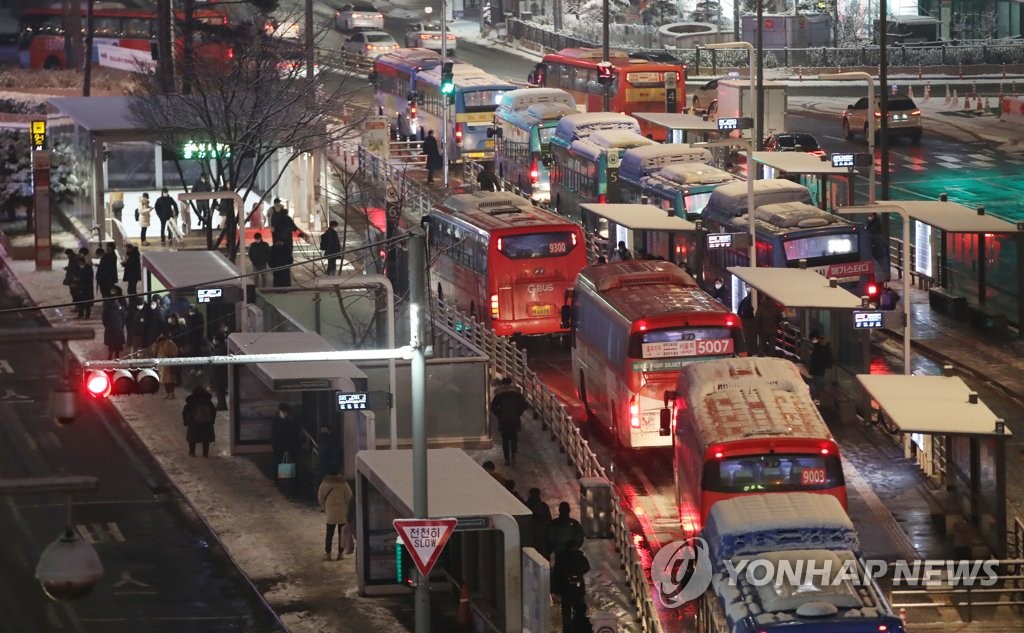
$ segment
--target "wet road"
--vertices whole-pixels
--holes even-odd
[[[61,605],[48,600],[33,576],[41,551],[65,529],[63,495],[32,495],[2,498],[0,520],[0,632],[39,632],[172,633],[268,632],[282,630],[275,616],[241,575],[210,532],[168,483],[111,407],[81,400],[77,420],[72,426],[58,426],[47,414],[48,392],[61,371],[57,346],[28,342],[0,347],[0,478],[46,477],[56,474],[90,475],[99,478],[100,490],[76,496],[72,523],[78,534],[96,548],[106,572],[89,598]],[[0,329],[45,326],[27,314],[3,313],[4,309],[22,304],[0,275]]]

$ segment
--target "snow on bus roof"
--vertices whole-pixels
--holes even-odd
[[[722,183],[727,183],[736,179],[734,175],[721,169],[701,163],[679,163],[666,166],[657,172],[656,176],[663,179],[679,185],[704,185]]]
[[[446,211],[457,214],[472,211],[512,207],[532,210],[533,206],[529,200],[512,192],[506,191],[491,192],[487,191],[476,191],[469,193],[459,194],[450,196],[443,201],[442,206]]]
[[[585,139],[593,133],[600,130],[628,130],[640,134],[640,127],[638,121],[634,118],[625,114],[602,112],[585,112],[568,115],[561,119],[556,130],[556,136],[566,142],[570,142],[581,139]]]
[[[556,104],[568,106],[571,112],[577,112],[575,98],[563,89],[537,87],[535,88],[522,88],[507,92],[502,96],[499,108],[514,111],[525,110],[532,106],[540,104]]]
[[[592,160],[596,160],[602,155],[613,149],[617,150],[626,149],[642,145],[654,144],[655,142],[637,133],[627,130],[598,130],[585,139],[579,139],[572,142],[571,150]]]
[[[754,181],[754,189],[755,207],[774,203],[795,201],[811,203],[810,191],[804,186],[785,179],[767,179]],[[735,216],[747,213],[747,181],[737,181],[717,188],[711,195],[704,212],[715,212],[728,216]]]
[[[621,158],[620,169],[620,174],[624,175],[629,174],[635,179],[648,175],[659,168],[672,164],[693,162],[702,163],[711,163],[714,159],[709,150],[705,148],[696,148],[686,144],[678,143],[665,144],[657,143],[628,149]]]
[[[456,85],[460,88],[477,86],[488,87],[494,87],[504,89],[516,89],[512,84],[470,64],[458,62],[453,65],[453,74]],[[443,68],[439,65],[423,71],[417,74],[417,80],[421,79],[429,83],[439,85]]]
[[[797,549],[819,549],[860,551],[860,545],[852,522],[837,498],[831,495],[801,492],[741,496],[717,502],[711,508],[703,534],[711,549],[714,560],[724,560],[739,556],[749,556],[768,552]]]
[[[380,56],[375,60],[375,64],[398,65],[404,65],[413,66],[421,69],[429,67],[431,68],[441,65],[441,59],[440,54],[436,51],[422,48],[400,48]]]

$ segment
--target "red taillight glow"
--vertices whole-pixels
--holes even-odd
[[[727,317],[726,322],[727,327],[733,327],[735,324],[735,320],[731,317]]]
[[[530,175],[531,183],[535,185],[539,182],[539,168],[538,163],[536,159],[534,159],[531,166],[530,171]]]
[[[503,249],[502,238],[498,238],[497,243],[497,247],[498,252],[502,252]]]
[[[881,112],[877,111],[874,113],[875,118],[881,118]]]
[[[228,48],[226,52],[226,57],[229,59],[233,59],[235,55],[234,52],[233,48]]]
[[[639,321],[638,320],[637,325],[638,330],[642,332],[647,330],[647,325],[645,321]]]
[[[606,194],[599,194],[598,199],[598,203],[600,204],[604,204],[607,202],[607,198]]]
[[[888,630],[888,626],[883,624],[878,626],[878,631],[883,632],[889,631]]]
[[[868,296],[872,297],[878,295],[878,288],[876,284],[870,283],[866,288]]]
[[[497,294],[492,294],[490,298],[490,302],[491,312],[492,319],[497,319],[499,315],[499,300]]]
[[[632,396],[629,409],[630,415],[630,424],[632,428],[640,428],[640,410],[638,396]]]
[[[417,107],[415,103],[413,103],[410,107],[410,118],[412,119],[416,119],[417,117]]]
[[[822,448],[820,452],[821,452],[822,455],[829,455],[830,453],[830,449],[828,448]]]
[[[723,452],[719,451],[716,451],[714,455],[716,459],[722,459],[723,457]]]
[[[455,130],[454,134],[456,143],[461,144],[463,141],[463,128],[462,123],[456,123]]]

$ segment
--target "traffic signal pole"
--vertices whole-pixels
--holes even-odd
[[[442,173],[442,181],[445,188],[447,188],[449,184],[448,145],[450,121],[450,108],[449,97],[442,93],[442,132],[440,149],[443,160]],[[442,71],[447,68],[448,57],[447,52],[447,6],[445,0],[441,0],[441,41],[442,45],[441,56]],[[444,82],[443,71],[442,73],[442,86]]]

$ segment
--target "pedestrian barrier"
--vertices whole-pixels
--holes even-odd
[[[902,615],[909,609],[931,609],[950,607],[965,615],[968,622],[974,622],[974,608],[983,608],[987,614],[992,608],[1007,607],[1017,611],[1024,606],[1024,590],[1021,586],[1021,581],[1024,577],[1024,560],[1018,559],[994,560],[995,578],[991,580],[986,572],[980,572],[978,576],[986,581],[984,587],[979,583],[960,582],[951,570],[936,565],[922,586],[908,584],[902,585],[898,576],[894,581],[893,588],[890,592],[890,602],[893,609]],[[948,561],[953,569],[959,568],[959,563],[972,563],[976,561],[954,561]],[[916,586],[912,589],[899,589],[900,586]]]

